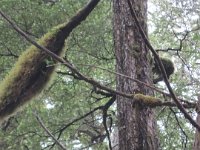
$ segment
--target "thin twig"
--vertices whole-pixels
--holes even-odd
[[[103,123],[106,133],[109,145],[109,149],[112,150],[111,140],[107,125],[107,115],[108,117],[107,112],[111,105],[115,102],[116,98],[116,96],[113,96],[103,107],[102,112],[103,110]]]
[[[47,128],[44,124],[42,120],[36,112],[33,113],[37,120],[40,125],[50,137],[54,140],[57,145],[59,145],[62,150],[67,150],[56,138]]]
[[[188,142],[188,136],[182,127],[178,118],[175,111],[171,108],[170,109],[174,115],[176,121],[178,126],[179,126],[180,129],[182,133],[185,137],[185,143],[183,137],[182,139],[183,141],[182,144],[183,142],[185,147],[183,148],[186,149],[186,146]]]

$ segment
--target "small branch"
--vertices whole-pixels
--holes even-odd
[[[59,132],[58,138],[56,139],[59,139],[63,131],[69,127],[70,126],[84,118],[88,116],[98,110],[102,109],[103,106],[101,106],[94,108],[94,109],[80,117],[75,119],[69,123],[63,126],[60,130],[55,133],[58,133]]]
[[[47,128],[44,124],[40,117],[39,116],[35,111],[34,114],[34,115],[36,118],[41,127],[45,130],[48,135],[54,140],[56,144],[60,146],[61,149],[66,150],[67,150],[56,138],[55,136],[54,138],[54,136]]]
[[[165,49],[155,49],[156,52],[162,51],[163,52],[174,51],[178,52],[176,51],[181,51],[180,48],[169,48]]]
[[[75,119],[69,123],[65,125],[60,129],[58,129],[60,130],[56,132],[57,134],[59,131],[59,134],[57,139],[58,141],[61,136],[64,130],[65,130],[70,126],[84,118],[85,118],[98,110],[102,110],[103,112],[103,122],[105,129],[106,130],[107,128],[106,119],[107,115],[107,111],[109,107],[113,104],[115,100],[115,96],[113,96],[105,105],[101,105],[101,106],[95,108],[89,112],[85,114],[80,117]],[[110,137],[107,138],[109,139],[109,145],[111,148],[112,150],[111,143]],[[108,133],[107,136],[108,136],[110,136],[109,135],[108,131],[108,129],[106,132]]]
[[[1,44],[7,49],[8,53],[1,53],[0,56],[11,56],[15,58],[18,58],[18,55],[14,54],[10,49],[11,48],[7,47],[3,42]]]
[[[182,127],[177,116],[175,111],[171,108],[170,109],[173,114],[174,114],[175,118],[176,121],[178,126],[180,129],[182,133],[185,137],[185,143],[183,137],[182,140],[183,141],[182,144],[183,142],[185,147],[183,148],[186,149],[188,141],[188,136]]]
[[[107,115],[108,117],[107,112],[108,110],[111,105],[115,102],[116,98],[116,96],[114,96],[104,105],[102,111],[103,109],[103,123],[107,136],[109,145],[109,149],[112,150],[112,148],[110,136],[107,125]]]
[[[8,57],[6,56],[11,57],[18,58],[18,56],[12,53],[8,53],[6,54],[0,53],[0,57]]]

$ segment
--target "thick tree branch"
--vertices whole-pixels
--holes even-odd
[[[171,107],[175,107],[177,106],[176,103],[169,101],[164,101],[160,99],[147,95],[140,94],[136,94],[132,97],[134,97],[134,102],[137,103],[150,107],[166,106]],[[190,103],[191,104],[182,102],[183,107],[186,108],[195,108],[196,106],[196,104]]]

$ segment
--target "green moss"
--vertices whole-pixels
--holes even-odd
[[[139,92],[139,94],[135,94],[134,96],[134,100],[139,101],[137,102],[141,102],[145,104],[150,105],[156,104],[160,102],[160,100],[152,96],[140,94]]]
[[[49,80],[52,73],[55,68],[54,66],[52,67],[46,68],[45,61],[51,57],[47,56],[45,52],[32,45],[27,50],[23,52],[14,66],[9,73],[8,73],[0,84],[0,119],[6,114],[10,114],[20,105],[31,99],[35,94],[40,92]],[[53,28],[51,31],[46,34],[40,39],[38,40],[38,44],[43,46],[51,50],[57,54],[60,54],[62,50],[63,45],[64,45],[64,39],[61,39],[63,42],[59,42],[57,39],[58,34],[61,28],[65,26],[67,24],[62,24]]]

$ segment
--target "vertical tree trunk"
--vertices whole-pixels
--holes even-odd
[[[127,75],[135,79],[137,79],[149,84],[152,82],[151,75],[150,55],[148,50],[139,33],[132,17],[130,11],[127,0],[113,0],[114,18],[114,38],[116,61],[116,71],[123,74]],[[158,150],[158,141],[156,135],[154,114],[153,110],[145,106],[137,104],[133,104],[134,99],[128,99],[117,95],[118,123],[119,145],[118,150]],[[154,93],[146,87],[129,80],[123,77],[117,76],[117,90],[127,93],[142,93],[146,95],[151,95]],[[132,0],[132,5],[137,14],[140,23],[146,34],[147,32],[147,0]]]
[[[200,132],[196,129],[195,137],[193,146],[193,150],[200,150]],[[197,116],[196,122],[200,125],[200,94],[198,97],[197,108],[196,106]]]

